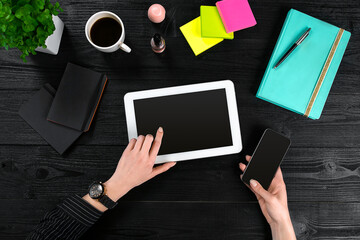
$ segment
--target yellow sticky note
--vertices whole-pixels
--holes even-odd
[[[201,35],[201,22],[200,17],[197,17],[197,18],[180,27],[180,29],[185,38],[196,56],[217,44],[224,40],[223,38],[202,38]]]

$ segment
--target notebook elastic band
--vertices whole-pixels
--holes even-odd
[[[331,63],[340,41],[344,31],[345,30],[340,28],[338,32],[335,40],[333,44],[329,54],[322,70],[317,82],[306,109],[304,116],[309,117],[311,111],[314,103],[318,94],[325,77],[328,71],[329,67]]]

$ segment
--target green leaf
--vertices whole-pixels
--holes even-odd
[[[31,32],[35,30],[35,26],[32,24],[24,24],[23,23],[22,28],[25,32]]]
[[[44,36],[46,33],[42,27],[38,27],[36,31],[37,31],[38,38],[39,37]]]
[[[47,8],[50,10],[52,10],[54,7],[50,2],[47,4]]]
[[[16,10],[18,11],[15,12],[15,16],[19,19],[23,18],[21,17],[24,16],[25,12],[26,11],[22,8],[20,8]]]
[[[31,14],[31,13],[34,9],[31,5],[27,4],[22,7],[21,7],[16,11],[15,15],[17,18],[22,19],[27,16]]]
[[[35,8],[42,10],[43,10],[45,5],[45,1],[43,0],[33,0],[32,2]]]
[[[6,32],[7,26],[5,24],[1,24],[0,27],[0,29],[2,32]]]
[[[13,16],[10,12],[9,14],[5,16],[5,20],[9,22],[13,21],[15,17],[14,18],[14,14]]]
[[[31,2],[29,1],[31,0],[18,0],[16,4],[16,6],[20,7],[25,5]]]
[[[29,16],[25,16],[24,19],[24,23],[28,25],[29,24],[34,25],[34,27],[37,27],[38,23],[39,22],[35,21],[37,20]]]
[[[47,9],[45,10],[36,18],[40,23],[44,25],[48,25],[50,21],[51,23],[52,21],[52,16],[49,10]]]

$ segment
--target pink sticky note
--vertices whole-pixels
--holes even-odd
[[[228,33],[232,32],[251,27],[256,25],[256,21],[249,4],[247,0],[223,0],[216,3],[217,8],[220,15],[226,31]]]

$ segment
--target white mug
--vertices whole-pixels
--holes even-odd
[[[102,11],[96,13],[89,18],[86,24],[85,29],[85,34],[90,44],[100,51],[108,53],[117,51],[119,48],[128,53],[132,51],[131,50],[125,43],[124,45],[125,35],[125,30],[124,25],[120,18],[115,14],[111,12],[107,11]],[[90,35],[90,32],[91,28],[96,21],[100,19],[105,17],[114,19],[115,20],[121,25],[122,31],[121,35],[119,39],[116,43],[111,46],[105,47],[98,46],[92,42]]]

